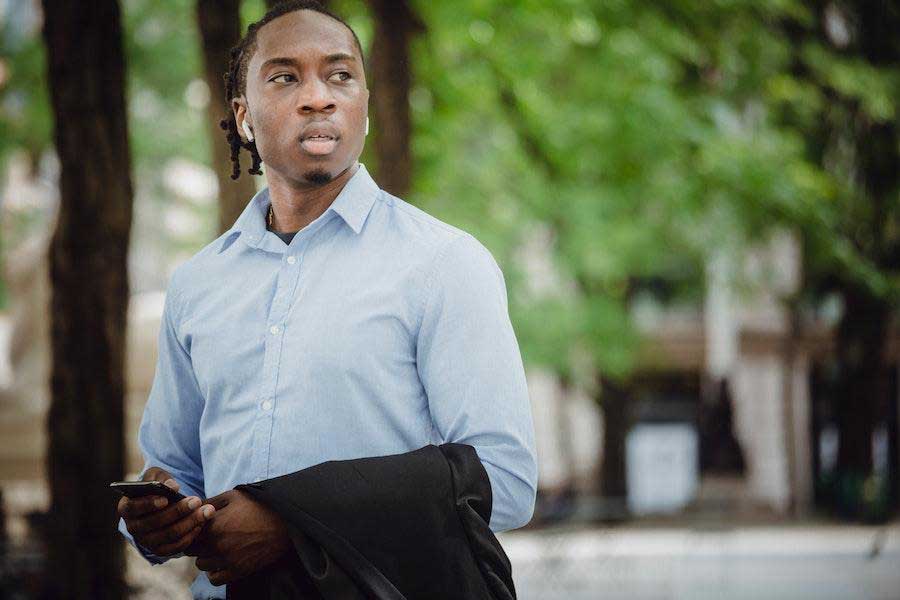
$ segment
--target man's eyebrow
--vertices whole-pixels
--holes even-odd
[[[275,57],[265,61],[260,67],[260,71],[263,71],[267,68],[274,65],[298,66],[298,61],[292,58],[286,57]],[[326,63],[330,63],[342,61],[353,61],[357,60],[354,56],[346,53],[334,53],[327,55],[324,59]]]
[[[326,56],[325,61],[329,63],[336,62],[344,60],[351,61],[355,61],[356,59],[354,56],[346,53],[333,53]]]
[[[294,59],[285,57],[275,57],[265,61],[260,67],[260,71],[264,70],[268,67],[274,65],[282,65],[293,66],[297,64],[297,63]]]

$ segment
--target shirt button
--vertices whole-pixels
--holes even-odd
[[[277,335],[280,331],[280,330],[279,326],[275,325],[274,325],[270,328],[270,332],[274,335]]]
[[[271,401],[267,400],[262,403],[262,409],[267,411],[272,409],[272,405]]]
[[[297,259],[293,256],[288,256],[287,258],[287,262],[292,265],[295,264],[296,260]]]

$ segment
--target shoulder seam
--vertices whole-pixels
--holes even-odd
[[[422,212],[430,217],[431,220],[424,218],[413,211],[409,210],[408,206],[423,210],[406,203],[406,205],[393,202],[389,204],[420,223],[435,225],[441,229],[449,233],[468,233],[461,229],[444,222],[430,214]],[[396,198],[400,201],[405,203],[404,199]],[[387,192],[382,192],[387,196]]]

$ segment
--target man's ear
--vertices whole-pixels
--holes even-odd
[[[235,118],[235,120],[239,134],[245,136],[243,124],[246,120],[248,126],[252,129],[252,122],[249,118],[249,114],[246,108],[246,101],[242,98],[234,98],[232,101],[232,108]]]

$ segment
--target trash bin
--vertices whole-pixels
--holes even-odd
[[[688,422],[673,422],[669,423],[638,423],[630,430],[626,439],[626,476],[628,492],[627,501],[629,511],[637,516],[678,512],[688,505],[696,496],[699,483],[699,442],[696,426]]]

